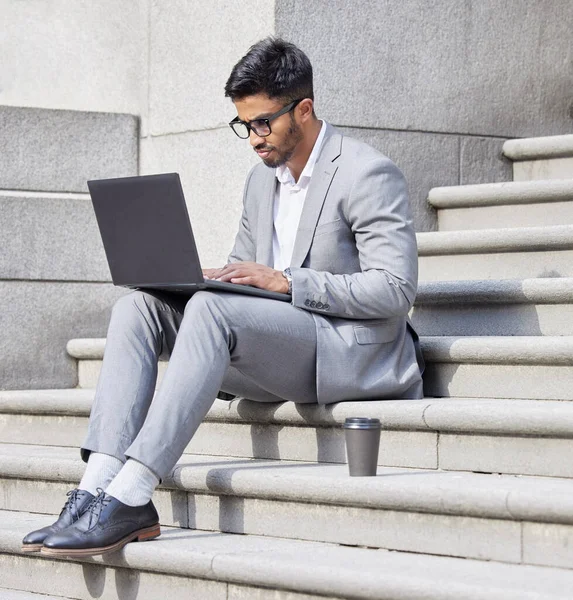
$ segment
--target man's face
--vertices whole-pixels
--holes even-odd
[[[283,165],[291,159],[295,152],[297,146],[304,136],[291,111],[278,117],[270,122],[271,133],[267,136],[261,137],[251,130],[249,140],[253,148],[266,165],[273,168]],[[238,116],[241,121],[248,122],[269,117],[283,108],[284,104],[263,94],[258,94],[234,101]]]

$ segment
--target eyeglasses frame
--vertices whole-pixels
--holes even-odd
[[[268,137],[272,132],[270,122],[287,113],[291,112],[304,98],[301,98],[288,104],[278,111],[268,117],[264,118],[253,119],[253,121],[246,122],[240,120],[238,116],[233,119],[229,124],[233,132],[241,139],[249,139],[251,131],[254,131],[258,137]],[[265,123],[269,130],[269,132],[263,135],[259,134],[255,128],[250,125],[254,121],[261,121]],[[232,126],[236,124],[242,124],[247,128],[248,134],[246,137],[242,137]]]

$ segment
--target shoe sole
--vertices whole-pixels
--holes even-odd
[[[120,550],[124,546],[128,543],[134,541],[144,541],[153,539],[161,535],[160,526],[161,525],[157,524],[150,527],[144,528],[131,533],[129,535],[115,543],[104,547],[73,549],[66,549],[52,548],[41,546],[41,554],[54,557],[62,556],[69,557],[85,557],[99,555]]]
[[[29,553],[40,552],[43,546],[43,544],[23,544],[21,547],[21,551],[25,553]]]

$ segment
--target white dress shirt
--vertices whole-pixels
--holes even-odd
[[[278,181],[275,195],[274,210],[273,253],[274,269],[281,271],[290,266],[296,236],[310,180],[323,143],[326,129],[326,122],[322,120],[322,127],[306,164],[297,183],[286,165],[277,167],[275,173]]]

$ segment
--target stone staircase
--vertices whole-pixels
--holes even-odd
[[[441,231],[419,234],[421,286],[412,318],[420,332],[427,363],[426,398],[416,401],[350,402],[318,407],[290,404],[262,405],[243,399],[216,402],[178,464],[155,494],[164,534],[150,543],[130,543],[122,552],[80,561],[49,560],[20,554],[21,537],[30,530],[50,522],[61,507],[65,492],[79,482],[83,468],[77,449],[84,435],[105,344],[104,339],[74,339],[66,347],[78,366],[78,389],[0,391],[0,589],[0,598],[29,600],[48,593],[49,598],[110,599],[200,598],[305,600],[310,598],[367,599],[494,599],[535,600],[573,597],[573,402],[573,320],[573,278],[568,257],[573,249],[573,165],[573,136],[506,142],[505,152],[515,163],[513,183],[432,189],[429,200],[437,209]],[[348,478],[341,425],[347,416],[378,416],[383,422],[378,478]]]

